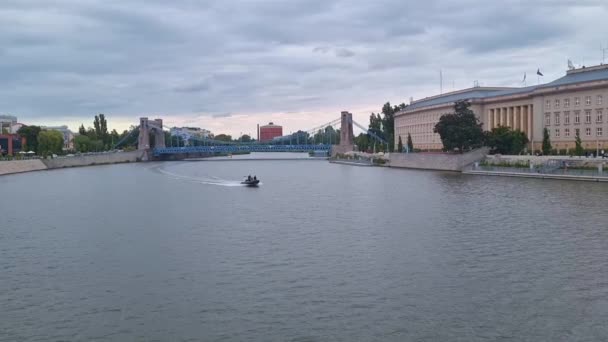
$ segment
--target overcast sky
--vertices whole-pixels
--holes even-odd
[[[471,87],[476,79],[482,86],[520,86],[525,71],[528,85],[537,84],[536,71],[540,66],[546,83],[565,74],[568,57],[576,64],[592,65],[601,63],[600,44],[608,48],[608,0],[491,1],[483,0],[436,1],[376,0],[350,1],[328,0],[219,0],[0,0],[0,113],[17,115],[20,122],[40,124],[67,124],[74,129],[82,122],[90,126],[95,113],[106,113],[111,128],[123,129],[137,122],[139,116],[162,117],[167,125],[194,125],[210,129],[215,133],[255,133],[255,124],[271,121],[284,126],[286,131],[311,128],[337,118],[341,110],[353,111],[356,121],[366,125],[370,111],[379,111],[384,102],[399,103],[440,93],[439,70],[443,69],[443,91]]]

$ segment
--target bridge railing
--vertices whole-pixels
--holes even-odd
[[[223,153],[246,152],[299,152],[322,151],[328,151],[331,149],[331,145],[324,144],[314,145],[307,145],[231,145],[209,146],[168,147],[162,148],[155,148],[153,151],[155,156],[174,154],[197,153]]]

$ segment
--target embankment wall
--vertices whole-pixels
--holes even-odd
[[[489,151],[487,148],[481,148],[470,152],[462,154],[424,153],[411,153],[407,154],[403,153],[391,153],[388,157],[388,166],[390,167],[435,170],[452,171],[461,171],[466,166],[483,159]]]

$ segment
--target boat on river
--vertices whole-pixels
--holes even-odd
[[[247,177],[243,182],[242,180],[241,184],[251,187],[257,187],[260,181],[260,180],[255,177],[253,178]]]

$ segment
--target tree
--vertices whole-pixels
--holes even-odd
[[[25,149],[33,151],[38,154],[38,137],[41,130],[40,126],[22,126],[17,132],[18,135],[26,139],[26,147]]]
[[[414,149],[412,138],[410,133],[408,133],[407,142],[408,151],[413,153]]]
[[[98,115],[96,115],[94,119],[94,132],[96,137],[101,137],[101,128],[100,119]]]
[[[79,135],[75,137],[74,138],[74,144],[77,151],[82,153],[91,152],[93,149],[93,143],[91,139],[86,135]]]
[[[466,100],[456,101],[454,107],[455,113],[445,114],[441,116],[439,121],[434,128],[434,132],[439,134],[445,151],[453,151],[457,149],[461,153],[468,150],[482,146],[484,141],[484,135],[482,125],[477,118],[474,113],[470,108],[470,102]]]
[[[232,141],[232,137],[229,135],[223,134],[219,134],[214,137],[215,140],[230,142]]]
[[[44,130],[39,133],[38,138],[38,145],[39,153],[43,156],[47,156],[53,154],[57,154],[61,153],[63,146],[64,141],[63,134],[57,131],[49,130]]]
[[[119,142],[120,138],[120,136],[116,130],[117,129],[113,129],[111,133],[110,134],[110,139],[111,147],[114,148],[114,145]]]
[[[577,156],[581,156],[584,154],[584,150],[580,136],[580,130],[578,129],[576,129],[575,138],[575,150],[574,154]]]
[[[543,134],[542,149],[543,155],[549,155],[551,152],[552,148],[550,140],[549,132],[547,128],[544,128],[543,130]]]
[[[364,133],[360,133],[357,137],[354,138],[355,145],[357,146],[359,151],[368,151],[370,148],[370,140],[369,135]]]
[[[402,151],[403,153],[403,144],[402,139],[400,134],[398,138],[397,152],[401,153]]]
[[[252,139],[249,135],[245,134],[241,136],[240,141],[244,143],[247,143],[252,141]]]
[[[87,133],[85,128],[83,124],[81,124],[80,128],[79,126],[79,131],[78,131],[80,135],[86,135]]]
[[[522,152],[528,142],[527,136],[522,132],[518,130],[513,130],[509,127],[503,126],[498,126],[487,133],[486,140],[487,145],[491,148],[493,153],[516,155]]]

